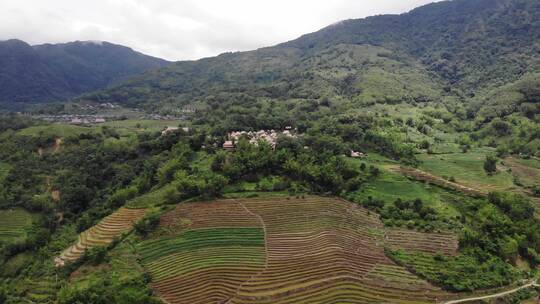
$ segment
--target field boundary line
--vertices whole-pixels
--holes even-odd
[[[241,202],[235,199],[231,200],[240,205],[246,212],[256,217],[260,222],[263,230],[264,236],[264,242],[265,262],[262,270],[254,274],[247,280],[241,283],[236,290],[234,295],[229,298],[224,304],[230,304],[235,297],[239,295],[240,290],[245,284],[249,282],[253,279],[261,274],[268,269],[268,261],[269,257],[268,252],[268,242],[266,225],[261,215],[255,213],[250,210]]]
[[[540,287],[540,285],[536,283],[533,281],[521,286],[508,291],[500,292],[495,294],[477,297],[466,298],[457,300],[453,300],[441,302],[441,304],[455,304],[468,302],[472,301],[488,299],[492,298],[496,298],[511,294],[521,290],[524,289],[532,287]]]
[[[470,196],[481,197],[487,196],[487,193],[485,191],[478,189],[456,182],[450,181],[426,171],[415,168],[409,167],[399,166],[389,168],[389,170],[398,173],[415,180],[429,183],[443,188],[452,190],[460,192]]]

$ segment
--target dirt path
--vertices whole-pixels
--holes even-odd
[[[517,288],[503,292],[498,293],[490,295],[462,299],[458,300],[454,300],[443,302],[440,303],[443,304],[452,304],[463,303],[473,301],[482,300],[501,297],[507,295],[514,293],[520,290],[532,287],[540,287],[540,285],[534,282],[534,281],[526,284]]]
[[[466,194],[479,197],[483,197],[487,195],[487,193],[478,189],[471,188],[457,183],[449,181],[443,178],[421,170],[413,168],[400,166],[394,166],[387,168],[391,171],[399,173],[416,180],[423,181],[437,185],[444,188],[455,190],[462,192]]]
[[[55,142],[53,146],[53,153],[57,153],[58,152],[60,147],[62,143],[62,138],[57,138],[56,137]]]
[[[263,266],[263,269],[258,272],[254,274],[247,280],[240,284],[236,290],[236,293],[225,302],[223,303],[228,304],[239,294],[240,290],[244,285],[245,284],[249,282],[253,279],[261,274],[268,269],[268,262],[269,258],[268,247],[268,242],[266,225],[263,219],[260,215],[255,213],[250,210],[242,203],[238,201],[233,199],[233,201],[240,205],[246,212],[252,215],[258,219],[261,224],[261,226],[263,230],[264,235],[265,257],[265,262]]]

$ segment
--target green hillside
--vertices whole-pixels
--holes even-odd
[[[316,83],[318,88],[309,97],[318,99],[325,94],[366,97],[354,89],[355,79],[362,75],[396,80],[395,75],[381,75],[378,69],[371,71],[372,67],[378,68],[391,67],[392,74],[400,74],[409,86],[403,89],[410,94],[426,95],[424,90],[417,92],[419,87],[433,88],[433,82],[440,84],[437,91],[466,98],[482,93],[487,89],[517,80],[524,74],[539,72],[540,63],[537,57],[538,45],[534,43],[540,36],[538,28],[539,8],[536,0],[455,0],[441,2],[424,6],[402,15],[384,15],[355,20],[346,20],[295,40],[272,47],[249,52],[229,53],[193,62],[179,62],[168,68],[144,75],[114,89],[87,98],[93,99],[98,97],[130,104],[155,105],[159,102],[187,103],[213,95],[217,92],[242,92],[254,97],[268,97],[278,99],[286,99],[296,96],[301,92],[300,88]],[[377,93],[395,97],[393,93],[383,90]],[[414,77],[414,72],[424,75]],[[347,87],[344,93],[339,87]]]
[[[76,98],[69,106],[36,107],[31,112],[0,115],[0,304],[31,303],[64,304],[87,303],[128,303],[132,304],[183,303],[271,304],[278,303],[439,303],[464,298],[505,294],[494,302],[505,304],[538,299],[539,291],[530,284],[540,278],[540,61],[540,6],[537,0],[456,0],[433,3],[401,15],[385,15],[340,22],[287,43],[248,52],[228,53],[195,61],[179,62],[138,76],[111,87]],[[76,116],[78,110],[95,117],[102,114],[98,103],[122,104],[106,110],[107,122],[82,125],[36,120],[36,114]]]

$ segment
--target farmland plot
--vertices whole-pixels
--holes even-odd
[[[264,269],[265,259],[265,238],[262,224],[258,218],[244,209],[240,203],[230,202],[183,204],[161,218],[161,226],[167,235],[141,243],[139,250],[143,263],[152,276],[153,280],[152,287],[167,303],[222,303],[236,294],[240,285]]]
[[[31,214],[22,209],[12,209],[8,210],[0,210],[0,246],[4,243],[8,243],[22,239],[26,236],[26,228],[30,227],[32,220]]]
[[[384,250],[386,239],[394,246],[403,247],[417,240],[425,240],[416,250],[451,254],[456,251],[451,236],[423,234],[411,234],[412,240],[407,240],[407,234],[397,231],[387,236],[383,225],[375,214],[348,202],[337,199],[312,196],[302,199],[272,198],[242,199],[229,199],[208,203],[182,204],[162,217],[160,232],[155,237],[140,244],[139,249],[143,263],[152,276],[152,287],[167,303],[392,303],[434,303],[451,295],[412,274],[386,257]],[[451,246],[444,241],[429,242],[438,238],[451,239]]]
[[[105,246],[111,243],[115,237],[119,237],[124,233],[129,231],[133,228],[133,224],[143,217],[146,211],[145,209],[136,209],[120,208],[119,210],[101,220],[98,224],[85,231],[80,234],[76,243],[62,252],[57,261],[57,266],[61,265],[66,261],[73,261],[83,256],[85,251],[90,248],[97,246]]]

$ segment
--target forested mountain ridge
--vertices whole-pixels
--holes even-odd
[[[347,20],[282,45],[292,46],[307,50],[314,48],[322,48],[337,43],[380,45],[396,51],[400,51],[419,60],[430,70],[438,74],[450,84],[473,91],[490,84],[499,84],[518,77],[528,72],[537,72],[539,67],[539,46],[537,42],[539,37],[540,2],[526,0],[456,0],[434,3],[418,8],[406,14],[379,16],[356,20]]]
[[[430,4],[401,15],[385,15],[341,22],[283,44],[250,52],[228,53],[216,57],[188,62],[179,62],[167,68],[145,74],[115,88],[86,97],[90,99],[112,100],[131,105],[145,104],[153,109],[163,109],[162,104],[186,104],[204,100],[217,95],[242,93],[254,98],[269,98],[277,100],[288,100],[296,98],[321,100],[325,98],[383,102],[387,101],[430,100],[451,96],[464,100],[485,94],[494,88],[519,79],[524,75],[539,72],[540,3],[533,0],[454,0]]]
[[[128,77],[152,69],[166,66],[170,63],[164,60],[139,53],[127,47],[104,42],[81,41],[59,44],[47,44],[31,46],[20,40],[14,39],[0,42],[0,103],[7,107],[13,106],[17,103],[22,102],[34,103],[39,102],[62,101],[76,96],[80,94],[104,88]]]

